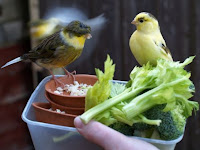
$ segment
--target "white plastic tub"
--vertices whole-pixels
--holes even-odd
[[[52,77],[49,76],[44,79],[41,82],[32,94],[22,114],[22,119],[27,123],[32,139],[34,146],[36,150],[64,150],[68,149],[73,150],[97,150],[101,149],[100,147],[88,141],[79,134],[75,128],[56,125],[52,124],[44,123],[36,121],[33,106],[32,108],[32,103],[35,102],[48,102],[45,97],[44,93],[45,91],[44,87],[46,82]],[[174,150],[174,149],[176,145],[183,137],[184,136],[180,136],[178,139],[170,141],[159,140],[136,137],[133,138],[135,138],[143,140],[152,144],[159,148],[161,150]],[[119,81],[112,81],[115,82],[125,83],[127,82]]]

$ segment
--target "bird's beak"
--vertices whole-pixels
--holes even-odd
[[[137,25],[137,23],[134,19],[131,23],[132,24]]]
[[[87,34],[84,36],[88,39],[91,39],[92,37],[92,35],[88,33],[89,34]]]

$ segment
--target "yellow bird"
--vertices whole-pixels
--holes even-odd
[[[164,59],[171,61],[173,61],[170,51],[167,47],[165,41],[162,36],[159,25],[158,20],[151,14],[146,12],[142,12],[138,14],[131,23],[135,25],[137,30],[133,33],[130,39],[129,44],[131,50],[134,56],[140,65],[147,64],[145,63],[149,62],[153,65],[156,65],[157,59],[161,58]]]
[[[58,31],[62,28],[64,27],[62,26],[60,21],[58,19],[54,18],[49,18],[51,19],[43,20],[42,19],[34,21],[29,24],[31,28],[30,33],[31,31],[31,36],[36,40],[40,41],[41,43],[41,39],[42,40],[48,36],[49,36]]]
[[[90,35],[91,30],[90,26],[88,26],[79,21],[73,21],[66,26],[66,27],[46,38],[37,46],[31,50],[27,53],[15,59],[10,61],[0,68],[3,68],[15,63],[25,60],[30,60],[43,67],[49,70],[51,73],[57,85],[58,85],[59,81],[55,78],[51,71],[51,69],[57,68],[61,68],[62,67],[65,71],[68,76],[70,74],[69,73],[64,67],[68,65],[74,61],[81,55],[86,39],[92,38],[91,37],[91,33]]]

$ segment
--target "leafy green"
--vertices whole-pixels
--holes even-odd
[[[123,92],[125,89],[125,85],[124,84],[116,83],[112,83],[112,86],[110,96],[111,98],[116,96]]]
[[[158,104],[167,104],[164,110],[167,111],[172,110],[176,104],[181,104],[182,110],[183,108],[184,115],[186,118],[190,116],[191,116],[192,112],[193,109],[197,110],[199,106],[197,102],[189,101],[188,99],[192,97],[192,93],[195,91],[189,87],[193,84],[191,80],[189,80],[190,74],[191,73],[189,73],[183,69],[183,67],[192,61],[194,57],[191,57],[187,59],[182,63],[166,61],[162,59],[158,60],[157,65],[156,67],[152,69],[150,68],[144,73],[146,77],[143,81],[138,79],[142,77],[140,76],[142,75],[138,76],[137,70],[133,70],[131,74],[132,86],[135,89],[139,85],[141,81],[147,83],[146,87],[147,86],[149,86],[153,87],[152,89],[136,97],[129,103],[122,108],[123,112],[125,112],[126,115],[128,119],[134,118],[136,116],[146,111],[154,106]],[[135,83],[135,79],[137,83],[136,85]],[[147,65],[145,67],[149,65],[147,63]]]
[[[144,123],[159,126],[162,120],[158,119],[150,119],[145,116],[144,113],[155,106],[161,104],[166,104],[165,108],[162,110],[166,112],[172,111],[177,105],[182,112],[182,115],[186,118],[192,115],[193,110],[197,111],[199,107],[198,103],[193,101],[188,100],[193,96],[194,89],[194,85],[190,79],[190,73],[183,69],[187,64],[191,63],[194,57],[190,57],[182,63],[178,62],[173,62],[161,59],[157,60],[157,65],[155,68],[148,63],[141,67],[134,67],[130,75],[130,80],[123,91],[118,93],[116,92],[109,97],[104,95],[103,89],[111,90],[110,85],[109,88],[101,87],[107,83],[99,84],[98,88],[94,86],[94,87],[90,89],[94,92],[88,96],[86,101],[90,109],[80,116],[84,123],[88,123],[92,119],[96,120],[105,124],[109,126],[114,123],[121,122],[131,126],[136,123]],[[97,75],[100,81],[103,76],[103,72],[99,71],[101,75]],[[101,99],[101,94],[105,98]],[[108,80],[104,81],[110,84]]]
[[[95,70],[98,80],[94,85],[92,88],[88,89],[87,96],[86,94],[85,109],[86,111],[91,108],[99,104],[105,100],[110,96],[111,86],[110,82],[109,81],[113,79],[115,68],[115,66],[109,55],[107,55],[107,58],[104,64],[104,69],[105,67],[104,73],[100,70],[99,69],[95,69]]]

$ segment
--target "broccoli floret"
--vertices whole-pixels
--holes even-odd
[[[175,106],[177,107],[172,110],[167,112],[164,112],[164,108],[166,107],[166,104],[161,104],[163,105],[157,105],[145,112],[144,113],[143,115],[150,120],[160,120],[162,121],[159,126],[146,124],[147,123],[137,123],[133,124],[133,128],[137,131],[141,131],[139,132],[144,133],[146,134],[144,135],[150,135],[145,133],[149,133],[151,132],[149,131],[156,130],[157,130],[159,134],[161,139],[166,140],[172,140],[177,138],[181,135],[183,134],[186,121],[185,117],[182,115],[183,111],[181,108],[181,106],[177,105]]]
[[[151,137],[153,133],[155,129],[156,131],[156,125],[152,125],[142,122],[140,123],[134,123],[133,125],[134,131],[134,135],[136,136],[148,138],[152,138]],[[149,112],[150,111],[151,114],[155,113],[156,115],[157,113],[157,109],[159,109],[159,110],[164,108],[164,106],[162,105],[158,105],[153,108],[155,109],[151,109],[148,111],[147,111],[143,114],[146,118],[147,116],[147,115]]]
[[[154,125],[150,125],[145,123],[135,123],[134,125],[133,123],[133,127],[135,130],[142,131],[143,131],[151,129],[155,127]]]
[[[145,113],[147,118],[150,119],[159,119],[162,121],[160,125],[161,126],[155,126],[155,127],[158,131],[160,135],[161,139],[166,140],[172,140],[177,138],[181,135],[183,134],[186,121],[185,117],[182,115],[183,111],[179,105],[177,105],[177,107],[170,111],[166,112],[163,111],[163,108],[166,106],[164,105],[158,105],[154,107],[146,112]]]
[[[161,118],[157,117],[160,111],[164,109],[166,105],[167,104],[163,104],[161,105],[157,105],[155,106],[151,109],[145,112],[144,113],[143,115],[147,118],[149,119],[154,118],[156,119],[151,119],[154,120],[161,120],[159,119]],[[144,131],[146,130],[155,128],[155,125],[151,125],[146,123],[140,122],[142,123],[137,123],[133,124],[133,128],[136,130],[140,131]]]
[[[128,125],[124,123],[118,122],[115,123],[109,126],[110,127],[115,130],[125,135],[129,136],[133,136],[134,129],[133,128],[133,127]]]

